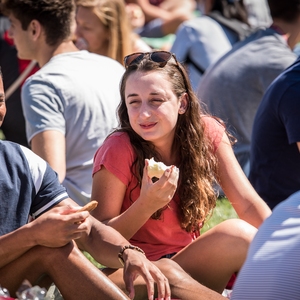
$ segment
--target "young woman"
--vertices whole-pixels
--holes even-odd
[[[123,63],[124,56],[135,51],[150,51],[150,47],[135,34],[132,29],[124,0],[76,0],[77,9],[76,18],[77,25],[76,32],[76,45],[80,50],[85,49],[91,52],[110,57],[111,58]]]
[[[222,124],[212,117],[205,115],[198,100],[193,92],[185,70],[173,54],[163,51],[155,51],[150,53],[134,53],[124,58],[126,70],[120,85],[121,101],[118,111],[120,128],[108,137],[95,156],[93,175],[92,199],[98,200],[99,204],[94,214],[96,218],[116,229],[134,245],[142,248],[150,260],[156,261],[163,257],[169,257],[177,263],[196,280],[221,293],[233,273],[238,272],[245,259],[248,247],[258,227],[271,212],[265,203],[252,188],[235,158],[230,141]],[[199,230],[215,206],[217,197],[213,187],[216,180],[219,183],[241,219],[225,220],[199,237]],[[147,174],[148,159],[153,158],[170,166],[159,180],[153,182]],[[110,276],[116,283],[119,279],[116,271]]]

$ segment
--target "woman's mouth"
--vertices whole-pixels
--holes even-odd
[[[140,124],[140,127],[143,129],[150,129],[154,127],[157,123],[148,123],[146,124]]]

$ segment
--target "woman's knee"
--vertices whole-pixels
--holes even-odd
[[[217,226],[217,231],[222,233],[229,238],[238,240],[242,241],[246,244],[244,245],[249,245],[257,232],[257,228],[256,228],[250,224],[243,220],[239,219],[229,219],[225,221],[224,221]]]

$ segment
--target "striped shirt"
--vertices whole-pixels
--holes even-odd
[[[272,214],[262,225],[259,229],[250,247],[246,261],[236,280],[231,298],[233,300],[282,300],[287,299],[289,300],[300,299],[300,191],[291,196],[286,200],[277,205]]]

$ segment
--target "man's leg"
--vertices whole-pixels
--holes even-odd
[[[224,300],[225,298],[218,293],[207,288],[199,283],[190,276],[175,262],[170,259],[162,259],[158,261],[153,262],[164,274],[168,279],[171,288],[172,298],[176,299],[187,300]],[[123,274],[121,269],[118,270],[106,269],[102,271],[117,285],[123,290],[125,289],[123,278]],[[135,282],[135,300],[142,300],[147,299],[147,291],[145,283],[142,277],[138,277]]]
[[[130,299],[115,285],[98,269],[89,261],[73,243],[60,248],[50,248],[37,246],[33,248],[16,260],[0,269],[0,281],[2,286],[8,289],[13,296],[25,278],[33,285],[38,284],[39,286],[48,288],[52,280],[54,282],[62,294],[65,300],[70,299],[74,300],[91,299]]]

